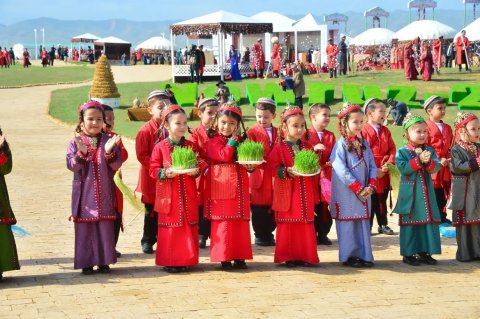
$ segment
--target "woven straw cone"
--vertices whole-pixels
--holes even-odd
[[[90,90],[90,97],[95,98],[119,98],[120,96],[116,84],[115,84],[110,64],[107,59],[106,55],[103,54],[99,59],[96,65],[95,70],[92,86]]]

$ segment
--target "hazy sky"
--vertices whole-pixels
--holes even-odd
[[[0,24],[9,25],[23,20],[43,17],[47,17],[66,20],[100,20],[118,18],[139,21],[148,21],[171,20],[178,21],[213,12],[219,10],[225,10],[249,16],[261,11],[274,11],[284,14],[305,14],[309,12],[313,14],[318,14],[351,11],[362,12],[378,5],[387,10],[407,10],[407,0],[278,0],[239,0],[235,1],[217,0],[185,0],[181,1],[165,0],[127,0],[56,0],[52,1],[26,0],[0,0]],[[463,0],[437,0],[438,9],[463,9]],[[238,8],[231,5],[237,4]]]

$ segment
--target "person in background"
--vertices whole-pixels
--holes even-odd
[[[449,43],[446,53],[446,66],[447,68],[451,68],[452,66],[452,61],[453,61],[456,54],[454,41],[453,43],[453,41]]]
[[[170,89],[172,88],[170,84],[166,84],[165,86],[165,90],[169,97],[171,104],[177,105],[178,104],[173,91]]]
[[[14,52],[12,48],[11,47],[9,51],[10,59],[10,65],[15,65],[15,56]]]
[[[346,75],[348,66],[347,59],[348,50],[345,42],[346,36],[342,34],[341,40],[338,46],[339,52],[338,56],[339,64],[339,74],[342,75]]]
[[[293,90],[295,97],[295,105],[299,107],[301,109],[303,109],[303,102],[302,100],[305,93],[305,82],[303,76],[302,69],[302,65],[301,63],[294,67],[293,70],[293,77],[294,85]]]
[[[394,124],[398,126],[402,126],[403,121],[405,117],[409,110],[407,106],[404,102],[400,101],[392,100],[394,99],[390,98],[387,100],[387,104],[389,107],[389,115],[391,114],[394,120]]]

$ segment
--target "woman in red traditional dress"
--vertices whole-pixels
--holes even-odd
[[[27,49],[28,48],[25,48],[23,54],[23,64],[24,68],[28,68],[31,63],[30,64],[29,57],[29,53]]]
[[[196,148],[191,141],[186,140],[184,136],[188,130],[187,123],[187,117],[183,109],[177,105],[172,105],[163,112],[162,121],[169,133],[169,137],[156,144],[152,153],[150,167],[150,176],[156,179],[156,192],[154,209],[158,214],[158,225],[156,259],[156,265],[163,266],[165,271],[171,273],[186,271],[188,266],[198,265],[198,204],[195,178],[199,175],[200,170],[205,170],[206,166],[204,161],[198,161],[199,168],[187,174],[178,174],[171,168],[172,164],[171,154],[176,147],[187,147]]]
[[[433,42],[433,66],[438,76],[439,72],[440,74],[440,69],[442,65],[442,58],[443,54],[442,49],[443,40],[443,36],[441,36]]]
[[[252,254],[250,234],[250,214],[249,179],[246,168],[237,163],[236,150],[242,139],[246,137],[245,130],[242,119],[242,113],[239,107],[232,101],[219,108],[216,116],[215,125],[216,130],[209,129],[208,134],[210,139],[207,145],[207,155],[209,166],[206,179],[204,213],[206,218],[211,219],[211,245],[210,254],[212,262],[221,262],[222,270],[241,269],[247,269],[245,259],[253,259]],[[240,123],[244,131],[243,138],[241,134]]]
[[[302,141],[306,131],[306,124],[303,112],[300,108],[286,108],[281,117],[281,128],[285,139],[276,144],[269,157],[269,161],[274,177],[273,208],[277,225],[276,237],[277,237],[274,262],[279,263],[285,262],[287,267],[308,266],[319,262],[317,251],[317,243],[314,225],[314,177],[306,177],[294,175],[293,168],[295,153],[303,149],[314,149],[309,143]]]
[[[273,47],[271,56],[272,62],[273,77],[279,77],[280,67],[280,52],[279,41],[278,37],[273,37],[272,39]]]
[[[417,70],[415,64],[414,50],[413,47],[414,41],[412,41],[405,44],[404,49],[404,54],[405,72],[405,76],[407,80],[417,80],[418,71]]]
[[[431,52],[431,48],[428,44],[424,44],[421,55],[420,62],[422,78],[423,81],[430,81],[432,76],[433,71],[434,71],[432,54]]]

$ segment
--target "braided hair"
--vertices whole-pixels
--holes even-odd
[[[338,129],[340,134],[344,139],[346,143],[346,147],[348,152],[352,152],[355,148],[352,142],[349,140],[348,135],[348,120],[350,119],[351,115],[355,113],[359,113],[363,115],[363,113],[361,109],[357,109],[345,114],[339,121],[338,125]],[[361,149],[366,151],[366,147],[362,133],[360,133],[361,137],[360,138],[356,137],[354,138],[360,142],[361,144]]]

